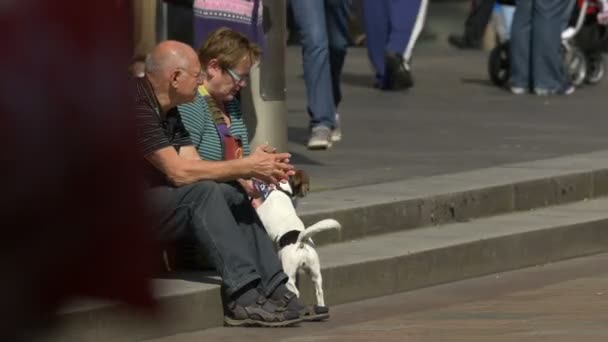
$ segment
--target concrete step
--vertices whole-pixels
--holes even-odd
[[[323,267],[324,287],[327,304],[332,305],[364,299],[457,280],[575,257],[608,251],[608,198],[602,198],[524,212],[518,212],[470,221],[416,229],[368,237],[362,240],[338,243],[317,248]],[[185,280],[157,280],[162,314],[154,319],[145,319],[114,305],[105,305],[76,309],[64,313],[65,325],[50,341],[132,341],[203,329],[220,325],[222,316],[219,289],[219,279],[205,275],[183,274]],[[302,276],[300,283],[304,301],[312,302],[312,289],[306,276]]]
[[[327,302],[332,305],[385,295],[462,279],[608,251],[608,197],[524,212],[513,213],[436,227],[429,227],[365,238],[361,240],[326,246],[318,248],[323,267],[324,287]],[[310,281],[304,278],[299,284],[305,301],[312,302],[313,294]]]
[[[513,164],[459,173],[313,193],[299,202],[298,211],[307,226],[323,218],[335,218],[345,227],[338,233],[329,230],[314,237],[318,245],[348,241],[374,235],[434,225],[466,221],[471,219],[573,202],[608,195],[608,150],[531,162]]]

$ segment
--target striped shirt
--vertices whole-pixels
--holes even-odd
[[[193,145],[189,135],[183,124],[177,107],[173,108],[163,115],[158,101],[151,85],[146,78],[139,78],[135,80],[135,117],[137,132],[137,145],[144,157],[154,152],[167,147],[172,146],[178,151],[181,146]],[[145,175],[147,184],[151,186],[165,184],[163,175],[149,163],[146,163]]]
[[[209,104],[205,98],[210,95],[202,95],[206,93],[200,88],[194,101],[190,103],[178,106],[180,112],[185,126],[190,135],[192,142],[203,160],[223,160],[223,141],[213,119]],[[246,156],[250,154],[250,149],[247,130],[244,123],[238,100],[235,99],[224,103],[227,114],[230,116],[231,123],[230,130],[231,136],[240,137],[243,145],[243,154]]]

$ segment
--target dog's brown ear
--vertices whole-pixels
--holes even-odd
[[[303,170],[296,170],[295,174],[292,178],[293,180],[293,184],[292,188],[295,196],[301,197],[305,197],[309,191],[310,187],[310,179],[308,174]]]

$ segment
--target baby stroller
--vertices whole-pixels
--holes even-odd
[[[577,0],[569,25],[562,33],[562,44],[564,51],[564,66],[572,84],[578,87],[584,83],[595,84],[603,79],[605,72],[605,67],[602,54],[608,50],[608,27],[599,24],[597,18],[599,13],[607,9],[602,9],[600,0]],[[499,44],[492,50],[489,57],[488,70],[491,81],[496,85],[502,87],[507,86],[510,76],[510,53],[509,38],[512,20],[515,8],[515,0],[498,0],[495,8],[494,17]]]

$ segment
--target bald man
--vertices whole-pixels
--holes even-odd
[[[268,153],[269,147],[261,147],[246,158],[228,161],[207,161],[201,160],[189,137],[176,106],[193,100],[203,77],[201,67],[196,54],[188,45],[174,41],[165,41],[156,46],[147,58],[145,76],[136,80],[136,121],[138,129],[138,142],[145,164],[146,199],[152,225],[158,228],[158,235],[162,241],[173,241],[187,236],[195,239],[204,249],[209,259],[222,277],[225,308],[224,324],[231,326],[263,326],[280,327],[293,325],[301,321],[299,312],[303,307],[284,284],[287,280],[273,246],[250,203],[244,190],[233,180],[255,177],[275,184],[293,173],[287,153]]]

